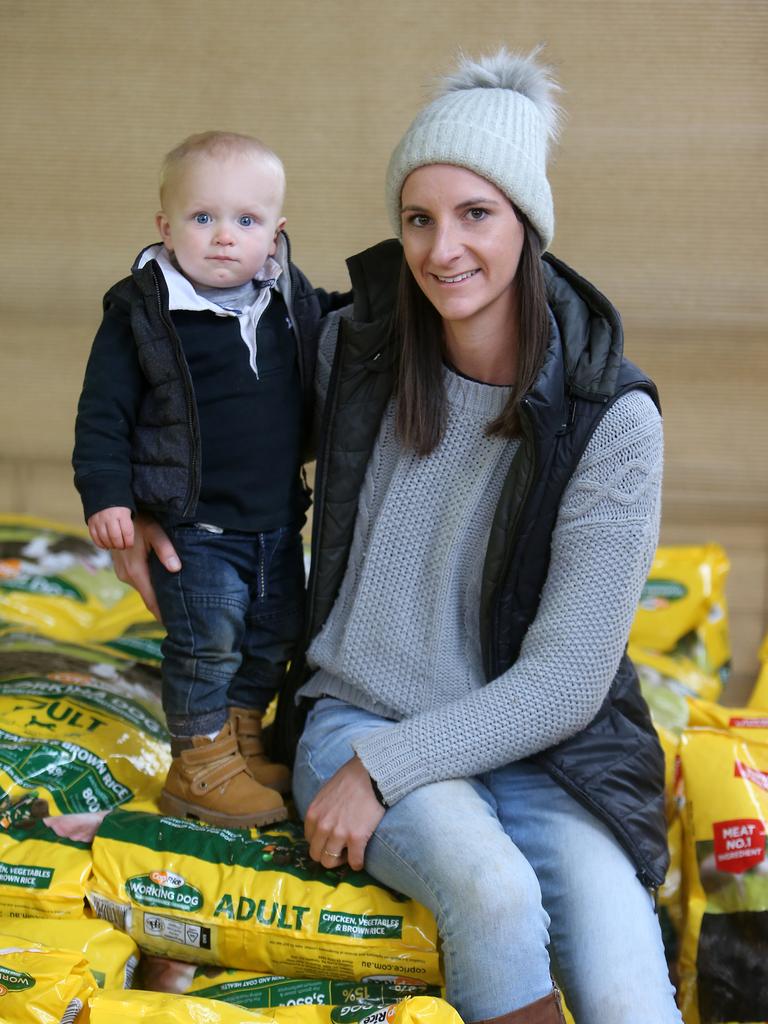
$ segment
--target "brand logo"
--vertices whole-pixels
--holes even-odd
[[[150,874],[134,876],[126,880],[126,891],[135,902],[143,906],[167,908],[189,912],[197,910],[203,905],[203,898],[201,892],[193,886],[187,884],[182,877],[171,872],[155,871]]]
[[[161,871],[155,871],[150,873],[149,878],[158,885],[166,886],[172,889],[176,889],[180,888],[186,883],[183,877],[171,872]]]
[[[390,1005],[382,1007],[371,1003],[361,1003],[332,1007],[330,1017],[332,1024],[383,1024],[388,1024],[392,1019],[396,1009],[394,1005]]]
[[[35,979],[26,973],[14,971],[13,969],[0,965],[0,997],[10,992],[17,992],[32,988],[36,984]]]

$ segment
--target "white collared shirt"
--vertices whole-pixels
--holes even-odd
[[[198,293],[191,282],[174,266],[170,254],[163,244],[159,243],[147,248],[141,255],[138,266],[142,267],[151,260],[155,259],[163,274],[168,289],[170,310],[201,311],[210,311],[219,316],[238,317],[241,336],[249,351],[249,364],[255,375],[259,377],[257,361],[257,325],[270,300],[272,290],[282,273],[282,267],[270,256],[253,280],[264,283],[258,288],[254,302],[239,309],[229,308]],[[221,289],[222,293],[231,293],[232,289]],[[209,294],[216,290],[209,288]]]

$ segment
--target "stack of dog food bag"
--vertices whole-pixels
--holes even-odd
[[[768,637],[761,648],[762,669],[747,708],[727,707],[720,702],[729,667],[728,622],[724,591],[729,562],[721,548],[713,545],[659,549],[630,636],[630,648],[667,760],[667,804],[672,865],[659,899],[672,971],[685,1024],[757,1024],[768,1020],[768,862],[766,855],[768,805]]]
[[[7,1021],[198,1021],[288,1021],[448,1024],[459,1017],[444,1001],[435,921],[423,906],[379,886],[363,872],[327,871],[310,860],[300,825],[291,823],[263,831],[226,830],[161,816],[155,804],[171,759],[159,701],[159,634],[135,595],[114,579],[109,558],[81,535],[52,522],[21,517],[0,517],[0,1019]]]
[[[230,830],[162,816],[155,802],[170,762],[159,699],[160,632],[134,594],[114,579],[109,558],[80,533],[39,519],[0,517],[0,1020],[34,1022],[192,1021],[291,1024],[460,1024],[457,1014],[444,1000],[436,923],[424,907],[347,868],[329,871],[310,859],[300,824],[288,822],[258,830]],[[686,1024],[754,1024],[768,1020],[768,864],[764,853],[768,811],[768,640],[762,652],[764,667],[749,708],[735,709],[719,705],[730,659],[724,587],[729,563],[719,546],[660,548],[642,598],[629,643],[667,760],[667,795],[672,865],[659,899],[668,952]]]

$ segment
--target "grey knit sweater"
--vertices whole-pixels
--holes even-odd
[[[472,381],[444,370],[449,412],[445,434],[435,451],[425,458],[403,450],[395,438],[393,402],[386,411],[362,487],[348,567],[333,610],[309,649],[309,663],[318,670],[300,692],[302,696],[330,695],[393,720],[391,724],[353,746],[390,806],[418,786],[443,779],[472,776],[540,751],[580,731],[595,716],[614,677],[657,542],[663,448],[660,416],[648,395],[634,391],[615,402],[598,426],[563,497],[552,541],[551,563],[538,610],[514,666],[488,684],[483,674],[479,635],[479,599],[484,556],[494,511],[519,441],[487,437],[483,429],[505,404],[509,390]],[[321,344],[320,385],[325,384],[337,319],[332,320]]]

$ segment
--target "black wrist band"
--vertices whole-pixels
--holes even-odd
[[[375,779],[370,777],[372,788],[375,796],[380,805],[386,809],[390,807],[384,798]]]

